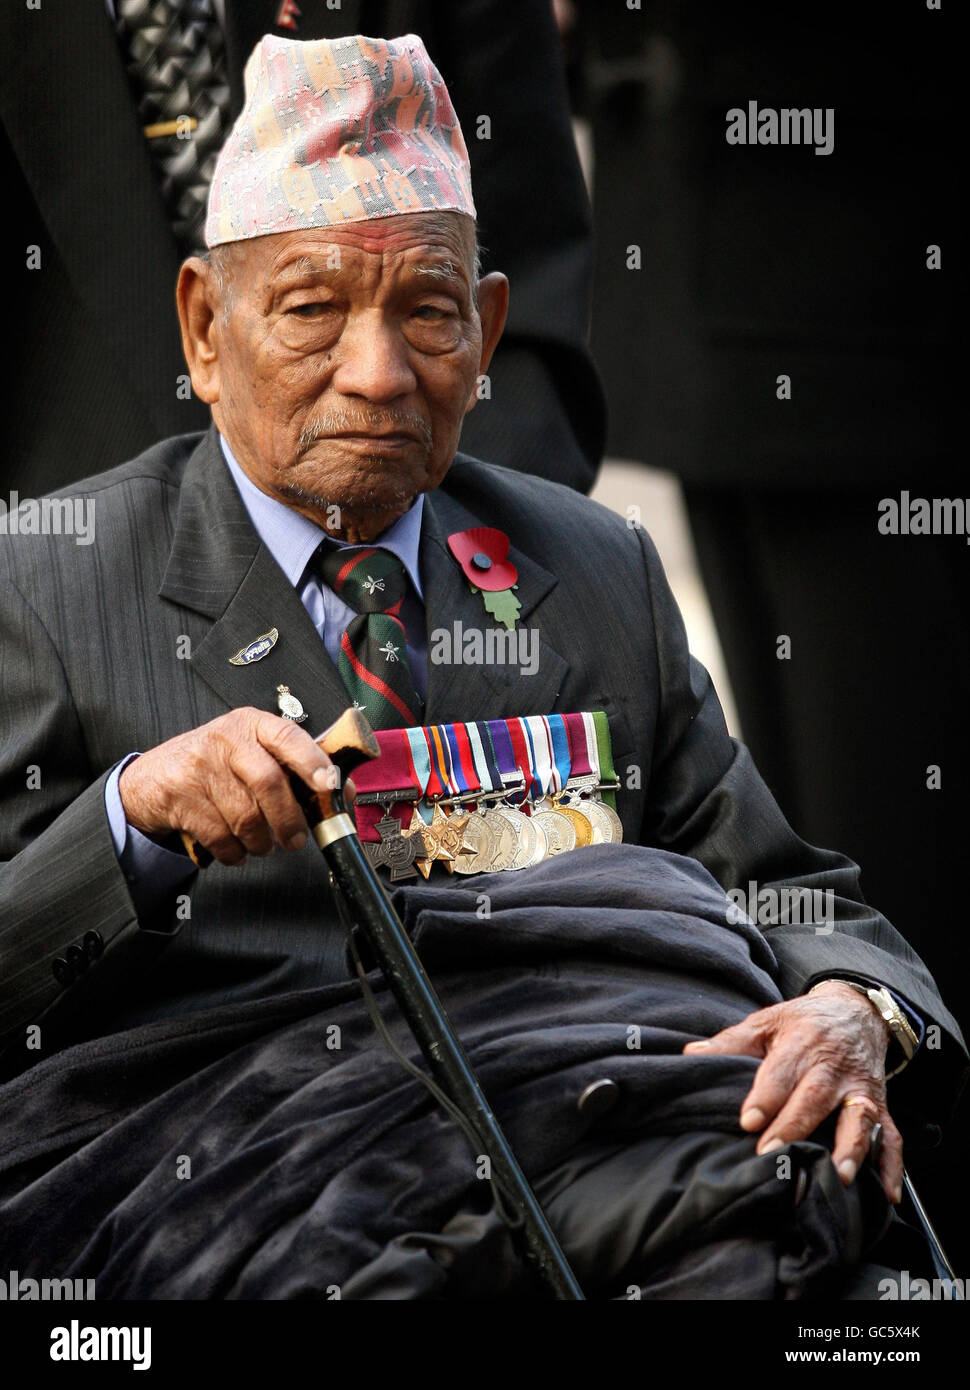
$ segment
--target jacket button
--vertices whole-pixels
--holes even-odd
[[[924,1123],[922,1131],[922,1139],[925,1146],[929,1148],[936,1148],[941,1144],[943,1135],[942,1129],[939,1125],[932,1123]]]
[[[103,954],[104,946],[103,939],[98,931],[87,931],[83,939],[84,952],[89,960],[96,960]]]
[[[62,957],[57,957],[52,964],[52,970],[55,977],[59,983],[65,986],[71,983],[74,978],[74,970],[67,960]]]
[[[593,1082],[582,1091],[577,1102],[577,1109],[584,1119],[599,1119],[611,1110],[619,1097],[619,1087],[616,1082],[608,1078],[603,1078]]]
[[[68,948],[66,954],[66,959],[74,974],[79,974],[83,973],[88,969],[89,963],[89,958],[79,945],[73,944]]]

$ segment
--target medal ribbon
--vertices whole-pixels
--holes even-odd
[[[595,727],[590,713],[585,712],[580,715],[583,723],[584,734],[591,771],[596,777],[598,785],[601,781],[599,763],[599,753]]]
[[[516,716],[505,721],[507,726],[517,766],[522,774],[525,789],[517,800],[522,803],[519,808],[527,812],[531,809],[524,804],[527,799],[530,803],[534,795],[535,780],[530,741],[523,720]]]
[[[404,730],[411,764],[414,770],[415,784],[419,789],[418,796],[417,812],[426,823],[430,823],[434,813],[424,802],[431,773],[430,755],[423,726],[416,726]]]
[[[562,714],[554,714],[543,718],[550,732],[552,746],[554,767],[549,790],[554,794],[561,792],[569,780],[572,768],[569,739]]]
[[[431,730],[436,754],[440,762],[441,772],[441,778],[445,787],[445,800],[450,800],[458,794],[459,789],[457,784],[450,742],[448,738],[448,726],[444,725],[431,726]]]
[[[415,799],[421,796],[422,792],[410,754],[405,729],[396,729],[375,731],[381,751],[380,757],[362,764],[352,776],[357,793],[363,795],[374,792],[393,791],[411,788]],[[380,838],[374,826],[385,814],[387,803],[354,804],[354,813],[361,842],[378,842]],[[391,812],[403,823],[409,802],[402,800],[391,805]]]
[[[533,774],[532,795],[534,802],[539,800],[549,792],[554,770],[552,744],[547,722],[543,716],[530,716],[520,720],[529,741]]]
[[[483,724],[490,738],[495,759],[500,775],[501,784],[507,788],[515,784],[518,768],[507,722],[503,720],[488,720]],[[527,793],[524,788],[513,793],[507,792],[506,799],[510,801],[521,801]]]
[[[429,800],[434,801],[442,799],[449,789],[449,776],[447,754],[446,756],[447,744],[442,738],[439,726],[426,726],[422,731],[428,748],[430,767],[430,774],[425,795]]]
[[[481,724],[476,722],[465,725],[474,757],[475,765],[481,788],[486,792],[502,790],[501,778],[495,761],[487,728]]]
[[[481,790],[481,783],[477,774],[476,767],[467,731],[463,722],[442,726],[448,743],[452,768],[453,791],[459,795]]]
[[[618,780],[612,761],[611,739],[607,717],[604,711],[594,711],[591,716],[595,730],[601,782],[603,783],[602,798],[605,803],[615,810],[615,794],[610,784],[616,784]]]
[[[593,770],[590,764],[585,724],[581,713],[567,713],[562,716],[568,737],[571,760],[571,776],[576,778],[589,775]]]

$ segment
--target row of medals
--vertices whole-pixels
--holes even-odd
[[[475,793],[476,809],[464,810],[459,799],[436,801],[432,822],[425,823],[415,808],[409,827],[405,829],[389,809],[376,825],[381,841],[363,845],[373,867],[389,867],[392,880],[413,876],[417,870],[427,879],[435,862],[442,864],[448,873],[471,874],[524,869],[571,850],[597,843],[620,843],[623,829],[617,813],[599,798],[604,786],[591,776],[571,780],[557,797],[547,796],[531,804],[531,816],[504,801],[509,789],[499,793]],[[359,799],[389,801],[388,793]]]

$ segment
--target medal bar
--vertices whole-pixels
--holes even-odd
[[[388,872],[392,883],[438,870],[461,875],[519,871],[592,844],[621,842],[623,829],[612,796],[619,783],[613,768],[608,722],[602,710],[489,720],[377,731],[382,754],[359,771],[354,809],[360,837],[371,864]]]

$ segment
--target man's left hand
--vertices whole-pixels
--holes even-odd
[[[688,1044],[684,1052],[712,1052],[763,1058],[752,1086],[741,1107],[741,1127],[750,1132],[763,1131],[756,1147],[759,1155],[810,1135],[836,1108],[840,1107],[832,1159],[845,1186],[851,1184],[868,1152],[875,1124],[882,1124],[878,1171],[885,1193],[894,1204],[900,1202],[903,1171],[902,1138],[886,1107],[884,1061],[890,1033],[868,999],[839,981],[827,981],[810,994],[756,1012],[705,1041]]]

